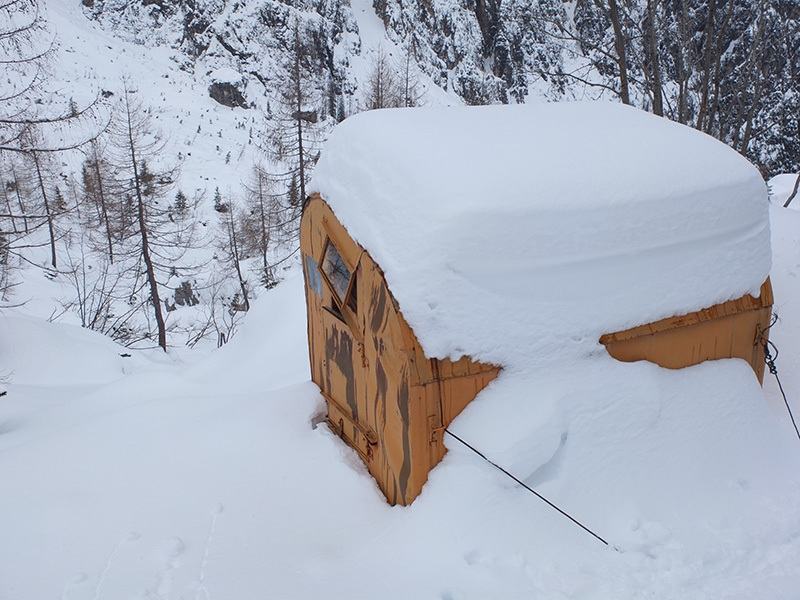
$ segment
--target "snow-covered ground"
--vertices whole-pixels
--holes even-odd
[[[607,548],[472,454],[454,444],[412,507],[389,507],[360,462],[326,427],[310,425],[323,404],[308,376],[302,277],[295,276],[257,300],[241,331],[228,345],[190,366],[155,352],[129,351],[92,332],[6,310],[0,317],[0,346],[8,395],[0,399],[0,599],[238,598],[611,598],[796,598],[800,579],[800,449],[773,381],[768,378],[764,402],[748,367],[738,361],[719,361],[676,372],[645,364],[600,363],[596,370],[579,374],[587,385],[560,416],[570,436],[529,480],[610,542]],[[800,414],[798,360],[800,213],[772,208],[775,263],[772,275],[780,320],[773,331],[782,382]],[[554,427],[544,409],[540,428],[549,433]],[[575,373],[552,373],[553,387]],[[669,465],[697,465],[683,472]]]
[[[524,402],[526,419],[483,434],[485,442],[495,441],[494,457],[610,542],[608,548],[459,445],[449,441],[450,450],[412,507],[389,507],[356,455],[324,426],[311,426],[325,406],[308,374],[303,279],[298,273],[256,301],[236,337],[215,352],[133,351],[67,322],[51,323],[43,319],[59,308],[51,280],[28,273],[16,293],[25,306],[0,313],[0,411],[0,600],[237,599],[354,599],[682,598],[797,599],[800,586],[800,448],[774,378],[767,375],[763,397],[748,367],[737,360],[720,361],[672,372],[644,363],[620,364],[598,352],[592,359],[541,374]],[[250,162],[247,136],[253,117],[241,109],[222,108],[162,50],[132,46],[109,36],[80,17],[78,3],[48,2],[65,44],[64,73],[75,73],[75,84],[95,79],[99,87],[127,72],[145,90],[158,90],[159,120],[183,122],[170,146],[184,163],[182,183],[189,194],[237,185]],[[800,212],[781,209],[777,196],[770,211],[773,242],[772,280],[780,319],[772,331],[782,383],[796,414],[800,415],[800,308]],[[482,415],[500,414],[501,379],[454,423],[454,429],[474,442]],[[358,20],[368,45],[381,40],[375,18]],[[370,15],[368,1],[353,2],[354,14]],[[503,437],[522,442],[503,449]],[[562,404],[531,401],[561,397]]]

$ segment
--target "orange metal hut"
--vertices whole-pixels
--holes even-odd
[[[760,383],[763,383],[765,360],[764,344],[768,338],[768,329],[771,320],[773,300],[771,284],[768,278],[761,287],[759,298],[748,295],[698,311],[661,320],[622,331],[604,335],[600,339],[612,357],[625,362],[647,360],[667,368],[681,368],[709,360],[725,358],[740,358],[746,360],[752,367]]]
[[[428,358],[399,309],[379,267],[367,251],[352,239],[324,200],[316,193],[306,202],[301,225],[301,246],[305,271],[311,375],[327,402],[329,427],[358,452],[390,503],[408,505],[418,496],[431,470],[444,456],[443,430],[498,374],[501,367],[465,359],[455,360]],[[772,299],[771,288],[767,279],[758,298],[747,296],[698,311],[601,337],[610,354],[621,361],[647,360],[668,368],[680,368],[711,359],[739,357],[749,362],[761,382],[764,369],[763,332],[770,323]]]
[[[408,505],[419,495],[430,470],[444,456],[443,431],[461,411],[499,373],[499,367],[463,359],[456,361],[427,358],[413,332],[401,314],[380,268],[363,248],[353,241],[324,200],[315,194],[306,202],[301,225],[301,245],[306,276],[309,345],[312,379],[320,388],[328,406],[328,426],[358,452],[391,504]]]
[[[585,218],[584,235],[612,236],[592,226],[591,220],[572,205],[565,206],[507,181],[526,164],[515,155],[500,159],[509,133],[501,127],[469,127],[484,124],[478,117],[508,124],[500,106],[473,113],[466,109],[437,113],[401,112],[402,128],[384,110],[357,116],[340,126],[347,132],[337,143],[322,194],[336,194],[336,200],[313,193],[305,202],[300,237],[305,275],[311,375],[327,401],[329,427],[357,451],[390,503],[408,505],[419,495],[431,469],[444,457],[443,430],[499,373],[504,365],[480,363],[465,356],[458,360],[428,357],[417,339],[425,333],[412,331],[370,250],[378,256],[378,248],[362,247],[348,232],[351,222],[335,214],[328,202],[353,217],[370,211],[369,232],[377,246],[393,233],[393,260],[411,247],[420,263],[431,257],[416,247],[441,231],[428,227],[428,206],[449,195],[454,181],[487,219],[505,209],[504,218],[519,222],[519,214],[530,220],[513,230],[522,236],[549,235],[538,223],[557,206],[570,219]],[[772,292],[767,279],[758,298],[747,295],[700,310],[604,335],[599,340],[613,357],[623,361],[648,360],[665,367],[680,368],[711,359],[738,357],[749,362],[760,381],[763,376],[763,344],[771,316]],[[673,134],[694,144],[698,134],[624,107],[602,106],[581,107],[587,121],[577,126],[569,106],[547,108],[578,136],[588,134],[591,143],[604,148],[609,135],[623,130],[630,139],[629,163],[639,158],[638,144],[648,147],[658,144],[638,130],[640,122],[672,139]],[[754,209],[734,224],[756,221],[760,226],[747,250],[769,256],[766,204],[760,206],[758,180],[746,193],[755,195]],[[452,169],[435,168],[402,150],[402,143],[438,145],[444,163],[449,155]],[[647,205],[640,207],[635,220],[627,204],[619,222],[645,240],[654,224]],[[701,294],[681,280],[681,267],[671,270],[669,282],[682,290],[681,306],[707,298],[718,298],[708,284]],[[405,235],[384,231],[393,224],[391,216],[411,213],[418,217],[412,244]],[[697,226],[688,216],[663,229],[670,235],[681,232],[668,248],[680,247],[685,229]],[[675,173],[661,169],[661,156],[655,151],[652,163],[665,188]],[[490,136],[495,161],[488,170],[476,148],[484,149]],[[536,137],[549,118],[546,114],[523,134],[526,141]],[[714,175],[723,181],[713,206],[725,206],[727,174]],[[737,250],[713,241],[705,248],[710,256]],[[750,290],[767,272],[762,258],[757,275],[744,274]],[[452,137],[446,118],[463,127],[472,137]],[[421,291],[413,279],[403,290],[403,302]],[[609,119],[620,121],[621,129],[590,131]],[[553,161],[574,160],[573,147],[567,144]],[[383,187],[388,181],[388,188],[405,190],[381,204]],[[497,246],[498,239],[469,239],[473,247]],[[527,118],[526,107],[510,108],[515,119]],[[711,149],[728,157],[729,150],[711,139]],[[462,292],[455,301],[469,307],[470,295]],[[450,324],[453,339],[459,337],[460,321]],[[452,215],[442,210],[436,223],[448,222]],[[714,268],[713,260],[703,256],[705,273]],[[744,163],[745,177],[758,177],[750,165]],[[641,190],[635,189],[629,202],[635,208]],[[516,265],[525,265],[526,253],[518,252]],[[664,273],[654,273],[652,283],[662,284]],[[549,165],[550,156],[541,152],[536,159]],[[562,137],[555,134],[549,144],[557,148]],[[615,283],[607,278],[599,282],[611,290]],[[628,325],[639,317],[612,321]],[[492,320],[476,314],[494,331]],[[607,294],[603,312],[615,296]],[[681,206],[693,207],[691,195]],[[454,346],[449,355],[458,356],[461,350]],[[594,178],[585,178],[588,186],[597,185]],[[459,253],[455,243],[445,251]],[[562,189],[560,182],[545,191]],[[540,167],[540,178],[551,177]],[[540,228],[532,235],[529,223]],[[433,193],[425,185],[439,185]],[[451,156],[461,151],[457,164]],[[538,271],[524,276],[535,279]]]

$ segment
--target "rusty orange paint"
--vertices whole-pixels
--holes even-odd
[[[762,286],[758,298],[748,295],[698,311],[661,320],[622,331],[603,335],[599,341],[604,344],[612,357],[625,362],[646,360],[667,368],[681,368],[709,360],[725,358],[742,358],[751,365],[760,383],[763,383],[764,367],[764,344],[768,338],[768,328],[771,321],[773,298],[771,284],[768,278]]]
[[[301,252],[319,265],[327,243],[333,243],[352,274],[346,299],[340,299],[334,294],[328,277],[322,272],[323,285],[316,292],[311,284],[308,262],[305,258],[309,348],[312,379],[320,388],[327,404],[329,427],[358,453],[390,503],[408,505],[419,495],[430,471],[444,456],[443,431],[470,401],[498,375],[500,368],[464,357],[457,361],[427,357],[389,290],[380,268],[366,251],[353,240],[322,198],[315,194],[306,204],[301,224]]]
[[[301,248],[306,279],[309,350],[312,380],[318,385],[327,403],[329,428],[357,452],[391,504],[408,505],[420,494],[429,472],[444,457],[443,430],[500,372],[501,367],[463,357],[456,361],[427,357],[387,285],[382,270],[366,250],[354,241],[320,195],[312,195],[306,203],[301,223]],[[669,368],[679,368],[711,359],[737,357],[748,360],[761,382],[764,369],[763,344],[771,317],[772,291],[767,279],[758,298],[747,296],[695,312],[605,335],[600,338],[611,356],[623,361],[648,360]],[[319,269],[328,243],[333,243],[351,274],[345,299],[332,292],[335,286],[323,269]]]

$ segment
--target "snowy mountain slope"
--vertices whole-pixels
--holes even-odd
[[[527,408],[525,428],[535,419],[535,435],[500,455],[528,481],[605,537],[613,547],[607,548],[454,442],[413,507],[389,508],[356,457],[323,426],[311,427],[323,404],[308,379],[302,277],[290,279],[257,300],[237,337],[211,355],[128,350],[73,325],[30,318],[58,312],[64,283],[35,274],[17,288],[19,299],[31,299],[20,313],[6,309],[0,319],[0,357],[8,395],[0,398],[0,599],[61,598],[73,600],[136,597],[175,598],[577,598],[795,598],[800,580],[800,452],[774,381],[766,379],[766,406],[745,365],[725,361],[671,373],[646,364],[620,365],[601,355],[580,370],[583,387],[564,398],[564,381],[576,378],[575,364],[532,381],[531,395],[564,399]],[[206,96],[211,75],[182,71],[171,50],[123,42],[85,19],[76,3],[47,3],[65,40],[59,72],[79,87],[89,80],[106,90],[126,71],[163,111],[157,117],[171,133],[171,157],[183,159],[182,187],[189,193],[237,185],[248,167],[249,129],[261,118],[242,108],[224,108]],[[773,331],[784,386],[798,414],[800,382],[792,367],[798,362],[797,225],[790,210],[773,210],[775,266],[772,275],[781,320]],[[478,400],[458,426],[465,435],[488,407]],[[206,201],[204,216],[216,216]]]
[[[252,0],[233,3],[170,1],[150,4],[97,2],[83,10],[85,15],[122,38],[147,47],[170,47],[174,61],[196,77],[197,82],[207,82],[210,74],[218,70],[226,70],[236,75],[228,79],[243,90],[251,107],[267,112],[269,101],[274,102],[286,84],[288,66],[295,48],[294,32],[296,28],[303,46],[304,60],[309,66],[309,84],[316,89],[320,113],[325,116],[333,106],[341,104],[348,115],[363,109],[363,90],[371,64],[372,53],[380,46],[391,48],[399,58],[401,46],[392,43],[369,1],[314,0],[292,3],[283,3],[270,0]],[[436,102],[437,91],[433,89],[431,102]],[[433,87],[425,77],[424,88]]]
[[[223,218],[213,207],[217,190],[227,201],[242,206],[245,185],[251,178],[254,164],[268,162],[262,141],[269,129],[266,101],[250,109],[225,107],[209,97],[209,87],[215,80],[234,81],[242,75],[226,67],[195,74],[182,68],[180,54],[171,48],[133,43],[105,30],[84,15],[78,2],[49,2],[46,13],[56,39],[57,49],[49,82],[62,96],[73,98],[81,105],[101,93],[109,109],[118,105],[125,87],[133,91],[132,97],[140,99],[150,121],[148,135],[163,142],[164,150],[150,162],[163,169],[177,168],[175,182],[164,200],[171,203],[179,192],[198,204],[191,217],[197,222],[195,244],[162,283],[167,304],[177,305],[173,292],[188,280],[201,303],[195,307],[184,306],[167,313],[168,326],[175,328],[173,344],[181,347],[219,308],[220,300],[232,296],[219,255],[220,222]],[[66,196],[70,210],[58,217],[56,247],[61,271],[52,268],[45,230],[33,234],[34,247],[24,250],[24,257],[14,264],[13,283],[8,303],[24,305],[27,312],[44,318],[55,318],[72,323],[80,322],[75,307],[78,283],[71,272],[88,272],[90,289],[92,272],[101,272],[100,258],[90,250],[80,209],[73,206],[82,198],[81,168],[87,155],[82,151],[59,154],[51,184]],[[258,294],[258,272],[245,274],[252,280],[251,294]],[[293,263],[289,259],[275,274],[280,278]],[[291,249],[275,248],[275,253],[280,259],[291,253]],[[116,312],[127,310],[123,302]],[[285,192],[276,185],[274,193]],[[207,341],[216,342],[215,334]]]
[[[208,263],[213,253],[213,230],[219,218],[212,208],[212,198],[217,187],[225,194],[238,193],[242,182],[247,180],[256,155],[250,136],[263,123],[263,116],[253,111],[221,106],[207,95],[208,82],[198,82],[192,75],[181,70],[170,49],[139,46],[120,40],[84,17],[79,6],[70,2],[52,2],[47,5],[47,15],[55,33],[58,49],[54,64],[52,81],[58,85],[61,93],[83,101],[103,91],[109,95],[108,104],[112,106],[121,97],[124,85],[133,90],[151,116],[151,135],[165,141],[165,149],[156,159],[156,164],[165,168],[178,167],[178,178],[168,201],[180,190],[189,198],[200,200],[197,213],[198,232],[204,248],[185,262]],[[82,232],[74,211],[58,224],[59,232],[57,248],[64,270],[60,277],[43,277],[49,271],[47,247],[29,249],[28,256],[32,264],[21,262],[22,271],[17,285],[12,291],[12,304],[23,303],[31,313],[46,318],[57,315],[74,323],[76,316],[70,311],[64,312],[64,306],[74,299],[75,291],[66,274],[72,261],[86,250],[79,242]],[[86,157],[81,151],[59,156],[58,179],[71,207],[77,199],[81,165]],[[209,277],[213,264],[203,275]]]
[[[540,407],[538,435],[525,451],[540,464],[528,481],[610,541],[607,548],[455,442],[416,502],[408,508],[389,507],[356,456],[323,426],[311,427],[323,403],[308,379],[302,277],[294,277],[259,299],[238,337],[193,366],[174,362],[158,352],[127,351],[88,331],[5,312],[0,337],[9,395],[0,399],[0,529],[0,598],[64,598],[72,600],[135,597],[178,598],[522,598],[794,598],[800,578],[800,443],[789,434],[787,419],[768,382],[769,411],[746,364],[721,360],[682,371],[666,371],[647,364],[621,364],[601,357],[579,375],[587,385],[561,407]],[[772,276],[782,317],[773,335],[782,352],[786,387],[797,411],[798,385],[791,373],[797,350],[792,325],[800,288],[795,276],[798,239],[792,211],[773,210],[776,264]],[[573,376],[569,369],[543,377],[536,395],[549,394]]]
[[[565,61],[581,61],[554,48],[531,11],[535,8],[552,16],[563,9],[542,1],[537,8],[522,2],[465,2],[444,0],[427,3],[357,0],[347,4],[334,0],[288,4],[263,0],[231,3],[212,1],[119,2],[98,0],[93,2],[46,2],[49,17],[56,29],[60,50],[53,80],[63,95],[85,100],[98,90],[113,91],[118,99],[126,75],[153,112],[152,120],[168,143],[160,162],[166,167],[180,165],[179,180],[170,193],[182,192],[201,201],[198,213],[203,249],[188,256],[185,262],[203,265],[199,273],[180,264],[177,275],[164,284],[167,298],[186,280],[200,291],[201,308],[180,308],[167,319],[187,330],[207,317],[213,294],[209,291],[221,267],[214,253],[211,231],[221,218],[211,209],[216,189],[240,203],[254,164],[267,160],[261,149],[275,124],[276,103],[285,85],[294,23],[302,31],[303,45],[309,54],[309,82],[321,120],[320,135],[324,137],[339,117],[365,107],[364,91],[380,47],[398,64],[409,51],[424,74],[420,76],[426,103],[440,105],[522,99],[533,101],[585,95],[587,90],[560,87],[543,73]],[[74,291],[63,279],[50,284],[27,268],[12,302],[26,302],[35,314],[75,320],[70,314],[62,314]],[[209,98],[209,88],[215,84],[229,84],[242,93],[245,107],[228,108]],[[63,159],[58,175],[77,190],[81,155]],[[32,262],[46,268],[46,248],[30,251]],[[287,181],[279,181],[273,192],[286,193]],[[269,165],[278,174],[286,165]],[[252,272],[251,283],[259,278]]]
[[[43,2],[58,47],[48,85],[58,88],[58,99],[73,98],[81,107],[101,93],[109,110],[118,105],[126,85],[150,116],[150,138],[162,140],[165,149],[151,162],[162,169],[178,168],[166,201],[171,203],[178,192],[199,203],[195,212],[197,245],[176,266],[175,273],[163,285],[162,295],[175,307],[174,291],[188,280],[201,303],[197,307],[181,307],[167,314],[168,326],[177,327],[172,344],[179,347],[204,325],[222,296],[230,306],[230,282],[219,283],[225,276],[218,245],[222,215],[213,209],[217,190],[224,200],[242,208],[255,164],[263,164],[271,175],[271,194],[285,194],[287,182],[279,176],[287,169],[268,152],[268,137],[276,126],[277,100],[285,83],[286,28],[262,26],[266,13],[257,6],[210,4],[201,17],[220,29],[227,23],[236,25],[225,37],[247,25],[248,60],[233,55],[216,39],[224,34],[211,35],[201,57],[190,53],[181,39],[185,7],[163,18],[154,15],[159,7],[103,3]],[[77,283],[68,274],[74,267],[100,270],[97,259],[87,248],[85,225],[73,207],[83,196],[81,173],[87,149],[58,155],[50,185],[66,197],[70,212],[58,217],[56,249],[62,272],[52,269],[46,233],[43,229],[31,237],[38,246],[23,251],[24,257],[16,262],[10,304],[24,304],[29,314],[79,323],[74,307]],[[331,19],[313,11],[303,13],[274,2],[268,8],[283,20],[305,15],[308,26],[333,27],[338,33],[322,32],[318,42],[331,45],[319,50],[325,65],[336,65],[347,78],[349,109],[357,110],[363,99],[352,91],[366,78],[378,47],[399,58],[399,50],[390,44],[368,1],[351,7],[319,9]],[[209,96],[214,83],[230,84],[243,92],[247,105],[234,107],[223,106]],[[311,99],[319,107],[321,135],[333,126],[335,119],[326,117],[329,106],[328,89],[323,85]],[[431,104],[460,103],[460,99],[423,80],[419,89]],[[259,275],[255,259],[244,264],[251,294],[257,295]],[[274,261],[285,259],[294,248],[273,247]],[[279,279],[292,264],[291,258],[274,273]]]
[[[172,46],[182,67],[201,74],[225,66],[241,74],[248,89],[272,95],[281,86],[295,24],[310,52],[314,84],[331,105],[344,106],[346,114],[354,114],[365,82],[357,63],[369,54],[370,43],[362,35],[362,8],[367,6],[370,20],[381,19],[383,43],[406,56],[437,86],[471,104],[509,103],[574,98],[614,98],[703,130],[725,141],[772,173],[796,168],[797,54],[799,11],[794,3],[744,1],[732,12],[729,6],[694,0],[682,8],[668,3],[653,7],[643,0],[625,4],[579,0],[565,3],[552,0],[379,0],[348,3],[341,0],[299,0],[292,2],[249,0],[227,3],[216,0],[173,0],[121,2],[117,0],[85,0],[85,14],[132,41]],[[758,69],[750,58],[759,55]]]

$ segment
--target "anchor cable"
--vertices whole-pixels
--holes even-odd
[[[770,325],[763,329],[761,333],[765,355],[765,362],[770,373],[774,375],[776,379],[786,407],[798,439],[800,439],[800,432],[780,379],[778,375],[778,371],[775,362],[777,360],[779,353],[777,346],[772,342],[765,338],[766,333],[778,320],[777,314],[774,314]],[[771,352],[770,347],[775,351],[774,357]]]
[[[445,428],[445,432],[476,454],[527,490],[551,507],[597,539],[608,547],[608,542],[586,526],[553,503],[505,469],[488,458],[474,447],[447,429]]]

